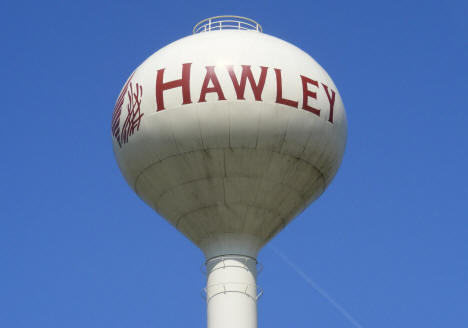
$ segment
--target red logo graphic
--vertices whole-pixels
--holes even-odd
[[[137,131],[139,130],[141,120],[144,114],[140,110],[143,91],[143,87],[136,82],[135,87],[131,81],[134,74],[132,74],[120,94],[116,102],[111,122],[111,127],[112,135],[118,143],[119,147],[128,142],[129,138]],[[126,99],[127,99],[127,115],[121,129],[120,126],[120,118],[122,113],[122,109]]]

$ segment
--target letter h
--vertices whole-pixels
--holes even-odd
[[[157,70],[156,87],[156,95],[157,111],[163,110],[165,109],[164,104],[163,92],[166,90],[171,89],[178,87],[182,87],[182,94],[183,100],[182,104],[188,104],[192,103],[190,93],[190,77],[191,63],[184,63],[182,66],[182,78],[178,80],[169,81],[164,83],[163,80],[164,72],[165,68]]]

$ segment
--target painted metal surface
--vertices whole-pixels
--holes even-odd
[[[256,259],[247,256],[231,255],[225,256],[218,256],[207,261],[206,265],[208,274],[206,291],[207,311],[207,326],[211,328],[236,328],[240,327],[253,328],[257,327],[257,301],[259,296],[259,292],[256,283]]]
[[[343,102],[334,83],[322,67],[306,53],[285,41],[256,31],[236,30],[220,30],[191,35],[168,45],[151,56],[132,73],[118,97],[112,119],[113,148],[119,166],[127,182],[142,199],[201,249],[208,260],[208,274],[207,295],[209,328],[232,327],[256,328],[257,324],[255,269],[249,262],[239,265],[227,265],[223,256],[235,254],[254,259],[263,245],[290,222],[300,212],[324,192],[338,170],[346,145],[347,123]],[[229,264],[242,263],[231,257]],[[232,292],[218,293],[219,289]]]
[[[124,99],[121,108],[119,137],[113,137],[115,157],[127,181],[139,196],[198,246],[225,233],[247,235],[257,239],[258,249],[263,245],[324,191],[337,171],[345,148],[347,128],[344,107],[336,87],[326,72],[309,56],[291,44],[271,36],[253,31],[238,31],[226,30],[192,35],[175,42],[156,52],[135,70],[122,93]],[[256,100],[250,80],[246,77],[244,95],[238,94],[228,68],[232,67],[239,86],[241,83],[242,65],[250,67],[255,84],[259,82],[262,67],[266,67],[266,76],[260,100]],[[183,64],[189,71],[189,103],[183,104],[183,87],[170,82],[182,80]],[[166,89],[161,92],[164,109],[158,110],[156,91],[158,71]],[[318,88],[311,82],[305,86],[316,94],[316,98],[305,95],[301,75],[317,82]],[[326,87],[330,95],[334,91],[333,122],[329,122],[331,105]],[[304,108],[304,97],[308,106],[320,110],[320,116]],[[216,73],[209,80],[207,67]]]

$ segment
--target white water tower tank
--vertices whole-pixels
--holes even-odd
[[[206,257],[208,278],[206,292],[209,328],[257,328],[256,258],[260,249],[325,190],[337,172],[345,150],[347,127],[344,105],[335,85],[325,70],[310,56],[290,43],[263,33],[260,25],[250,19],[234,16],[219,16],[202,21],[194,27],[194,34],[171,43],[150,56],[130,76],[117,99],[112,120],[112,138],[115,157],[126,180],[139,197],[201,249]]]

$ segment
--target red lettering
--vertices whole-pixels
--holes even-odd
[[[178,80],[175,80],[164,83],[163,80],[164,72],[164,68],[157,71],[156,86],[156,93],[157,111],[163,110],[165,109],[164,104],[163,93],[165,90],[172,89],[177,87],[181,87],[182,89],[183,104],[188,104],[192,103],[190,93],[190,75],[191,63],[186,63],[182,65],[182,78]]]
[[[301,75],[303,94],[303,104],[302,109],[306,110],[317,115],[318,116],[320,116],[320,110],[316,108],[312,107],[308,105],[308,98],[310,97],[316,99],[317,99],[317,94],[308,89],[308,84],[312,84],[318,88],[318,82],[302,75]]]
[[[293,107],[298,108],[298,102],[283,98],[282,95],[282,85],[281,70],[276,68],[275,69],[277,88],[277,92],[276,103],[278,103],[286,105]]]
[[[330,106],[329,117],[328,121],[331,123],[333,123],[334,104],[335,102],[335,94],[334,90],[330,88],[332,94],[331,98],[328,89],[328,87],[324,84],[322,83],[323,86],[325,90]]]
[[[232,81],[238,100],[245,100],[244,94],[247,80],[248,79],[250,84],[256,101],[262,101],[261,97],[265,83],[268,67],[261,66],[261,71],[258,84],[256,83],[252,73],[250,65],[242,65],[242,69],[241,78],[239,83],[234,71],[232,65],[226,66]]]
[[[218,95],[218,100],[226,100],[216,74],[214,70],[214,66],[206,66],[206,73],[204,81],[202,87],[200,95],[199,102],[206,102],[206,94],[209,93],[216,92]],[[208,87],[210,81],[212,82],[213,86],[214,87]]]

